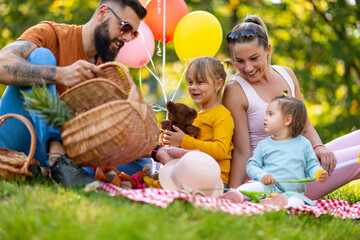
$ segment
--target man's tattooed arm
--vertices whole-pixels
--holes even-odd
[[[43,80],[46,84],[56,84],[55,78],[56,74],[56,66],[48,66],[32,64],[26,60],[30,54],[38,46],[32,42],[28,41],[15,41],[15,42],[7,46],[0,51],[0,82],[4,84],[10,85],[21,86],[29,86],[34,83],[37,84],[41,84]]]

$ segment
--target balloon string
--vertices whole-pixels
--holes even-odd
[[[141,70],[143,68],[140,68],[139,71],[139,83],[142,95],[143,94],[144,96],[144,92],[142,87],[142,83]]]
[[[166,56],[165,37],[166,39],[165,33],[166,27],[165,29],[166,25],[166,0],[163,0],[163,44],[162,42],[163,46],[163,65],[162,63],[163,69],[163,76],[162,81],[164,86],[165,84],[165,65],[166,61],[165,60]]]
[[[185,69],[180,80],[179,81],[176,89],[172,98],[171,99],[172,102],[175,98],[177,92],[180,86],[182,80],[187,69],[187,67],[185,64]]]
[[[160,46],[160,41],[158,41],[157,48],[157,55],[160,57],[162,57],[162,54]]]
[[[149,58],[153,68],[156,75],[158,75],[153,61],[152,59],[152,55],[150,54],[149,50],[146,46],[146,42],[144,37],[141,31],[141,29],[139,29],[139,30],[141,37],[142,40],[145,47],[145,49]]]
[[[141,67],[139,70],[139,83],[142,94],[144,94],[144,92],[142,86],[141,70]],[[139,32],[145,48],[147,51],[148,52],[145,41],[143,34],[140,28],[139,27]]]
[[[156,104],[151,104],[152,107],[154,112],[163,112],[168,110],[164,107]]]
[[[146,51],[150,60],[152,67],[154,71],[153,73],[146,65],[144,65],[151,73],[156,79],[160,84],[163,90],[164,97],[165,103],[167,102],[166,93],[167,91],[165,86],[160,82],[159,77],[157,73],[156,68],[152,59],[152,57],[146,45],[145,39],[141,31],[142,30],[138,30],[140,31],[141,38],[144,44],[145,48]],[[143,93],[141,78],[141,68],[140,70],[140,87]]]
[[[162,83],[158,77],[150,70],[152,69],[150,69],[146,66],[145,66],[148,70],[154,77],[159,83],[161,87],[163,92],[164,99],[165,105],[167,102],[167,98],[164,85]]]
[[[166,95],[167,97],[167,90],[165,86],[166,85],[163,85],[159,79],[159,77],[156,71],[156,68],[153,61],[151,57],[150,56],[150,61],[154,70],[154,72],[153,72],[146,66],[145,66],[149,71],[155,78],[160,84],[162,88],[165,102],[166,105],[167,100]],[[148,54],[150,55],[149,51],[147,49]]]

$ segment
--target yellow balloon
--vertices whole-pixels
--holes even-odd
[[[186,62],[190,59],[203,56],[214,56],[220,48],[222,41],[223,36],[221,24],[215,16],[208,12],[204,11],[195,11],[186,15],[180,20],[175,29],[174,36],[174,45],[175,51],[178,57],[182,62]]]

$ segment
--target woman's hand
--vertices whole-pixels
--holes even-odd
[[[165,145],[167,146],[180,147],[184,136],[185,134],[181,129],[175,126],[173,126],[175,132],[167,130],[165,130],[163,136],[162,140]]]
[[[334,169],[337,163],[336,158],[333,152],[329,150],[324,146],[318,146],[320,147],[316,147],[314,151],[315,151],[316,156],[319,160],[323,168],[327,171],[330,176]]]

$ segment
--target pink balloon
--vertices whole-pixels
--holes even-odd
[[[133,68],[139,68],[147,65],[152,57],[154,52],[155,46],[155,42],[153,34],[149,27],[142,21],[138,30],[140,34],[136,39],[130,42],[125,43],[124,47],[121,48],[116,58],[116,60],[128,67]]]

